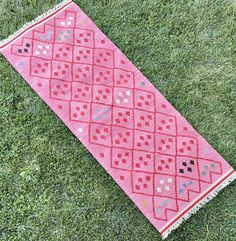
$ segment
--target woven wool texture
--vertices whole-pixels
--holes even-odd
[[[16,70],[61,119],[106,170],[149,220],[164,237],[173,229],[213,197],[225,186],[236,177],[232,168],[185,119],[106,36],[102,32],[86,14],[73,2],[65,1],[51,12],[32,23],[4,42],[0,47],[0,51]]]

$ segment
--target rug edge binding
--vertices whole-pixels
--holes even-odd
[[[203,207],[216,196],[220,193],[219,192],[227,186],[236,179],[236,171],[234,171],[230,176],[221,183],[205,197],[196,205],[192,208],[185,214],[175,223],[167,230],[161,235],[163,240],[166,239],[171,232],[176,229],[185,221],[198,211],[200,209]]]
[[[69,3],[73,3],[73,0],[64,0],[60,2],[60,3],[56,5],[52,8],[48,10],[42,14],[38,16],[31,21],[27,22],[21,27],[13,33],[11,34],[6,38],[2,40],[0,40],[0,50],[5,48],[7,47],[9,42],[10,42],[19,35],[23,32],[29,28],[34,24],[40,21],[54,13],[56,11],[63,7],[65,5]],[[4,46],[5,45],[7,46]]]

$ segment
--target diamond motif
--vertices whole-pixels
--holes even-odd
[[[73,58],[74,63],[89,64],[93,64],[93,51],[92,49],[78,46],[75,46],[74,49],[74,60]]]
[[[178,136],[177,139],[177,149],[178,155],[185,156],[190,156],[197,157],[197,140],[194,138],[182,136]]]
[[[176,154],[176,138],[172,136],[169,136],[161,134],[156,133],[155,135],[156,141],[156,151],[159,153],[174,155]]]
[[[113,126],[112,129],[112,134],[113,146],[115,147],[119,147],[130,148],[131,150],[133,143],[133,134],[131,130],[126,128],[118,127]]]
[[[98,49],[98,48],[94,50],[94,64],[104,67],[110,68],[114,68],[114,55],[113,51],[112,51],[108,49]]]
[[[125,108],[113,107],[113,125],[124,127],[133,128],[133,110],[127,109]]]
[[[154,135],[152,133],[141,131],[135,130],[134,133],[134,149],[140,150],[153,151],[154,151]]]
[[[53,43],[54,39],[54,27],[51,25],[46,24],[42,26],[38,26],[40,27],[36,30],[33,30],[33,38],[36,40],[45,42],[49,43]]]
[[[111,145],[111,131],[109,126],[104,125],[100,124],[90,123],[89,128],[89,132],[90,134],[89,139],[90,137],[90,142],[96,144],[104,146],[106,146],[110,147]]]
[[[198,180],[192,180],[187,177],[183,177],[185,176],[181,177],[178,177],[176,181],[177,193],[177,199],[183,201],[188,202],[192,199],[193,199],[191,195],[189,194],[194,193],[199,193],[201,192],[200,183]]]
[[[153,132],[154,130],[154,114],[149,112],[139,110],[135,110],[134,112],[135,126],[136,129],[139,129]]]
[[[55,30],[55,43],[62,44],[68,44],[73,43],[73,30],[72,28],[56,27]]]
[[[103,104],[99,104],[93,103],[91,109],[92,107],[92,117],[91,115],[92,120],[91,121],[105,124],[110,125],[111,123],[111,110],[110,106],[105,105]]]
[[[65,44],[64,45],[58,44],[54,44],[53,58],[56,60],[72,62],[72,57],[73,47],[71,45]]]
[[[166,114],[156,113],[156,131],[162,133],[173,135],[176,135],[176,118],[173,116],[171,116]]]
[[[86,84],[92,84],[92,77],[93,69],[91,65],[79,64],[73,64],[73,81],[77,81],[82,82]]]
[[[112,148],[112,152],[111,165],[113,168],[127,170],[131,170],[132,168],[132,151],[125,150],[118,148]]]
[[[134,85],[134,73],[129,71],[119,69],[115,69],[114,72],[114,85],[118,87],[125,87],[132,88]]]
[[[77,27],[74,31],[75,39],[75,45],[81,46],[85,47],[94,48],[94,32],[90,30],[83,29],[79,29]]]
[[[155,172],[158,173],[162,173],[171,174],[175,175],[175,156],[170,156],[158,154],[156,154],[155,157]]]
[[[198,140],[193,129],[182,119],[178,115],[178,124],[177,118],[166,100],[156,93],[142,75],[136,75],[127,58],[119,54],[107,40],[100,36],[94,36],[98,33],[90,29],[84,29],[80,27],[91,26],[89,19],[85,24],[83,18],[77,19],[75,11],[66,11],[58,12],[57,18],[52,18],[45,24],[40,25],[26,36],[32,36],[33,40],[29,38],[23,38],[12,45],[11,52],[16,58],[21,57],[23,64],[17,60],[17,64],[29,71],[36,88],[43,90],[49,85],[50,98],[53,99],[53,106],[63,118],[68,117],[66,121],[71,121],[71,126],[87,142],[92,145],[93,155],[101,158],[101,162],[110,164],[109,168],[114,169],[114,176],[118,178],[121,184],[142,198],[146,198],[150,206],[146,206],[149,210],[153,210],[153,217],[160,220],[168,220],[174,212],[179,212],[179,201],[187,202],[196,197],[201,190],[213,183],[223,172],[220,162],[201,158],[203,151],[198,151]],[[24,57],[30,58],[30,66],[25,62]],[[210,149],[204,152],[204,156],[212,151]]]
[[[94,66],[94,84],[102,84],[104,85],[113,86],[113,70],[111,69],[106,68],[97,66]]]
[[[114,105],[122,107],[126,107],[131,108],[133,107],[133,93],[132,89],[122,88],[114,88],[114,99],[113,101]]]
[[[167,210],[169,209],[173,211],[178,211],[178,208],[176,204],[175,200],[172,200],[168,198],[159,196],[155,196],[154,198],[153,196],[153,203],[154,217],[159,220],[166,221],[168,220],[168,214]]]
[[[224,172],[223,171],[221,167],[220,163],[213,160],[207,159],[207,160],[202,158],[198,158],[199,161],[198,161],[200,176],[200,180],[211,183],[213,179],[213,178],[216,174],[220,175]]]
[[[144,194],[153,195],[153,174],[149,174],[141,172],[137,172],[133,171],[132,174],[132,184],[133,192],[141,194]]]
[[[135,104],[135,108],[144,110],[153,111],[154,111],[155,102],[154,101],[154,94],[150,92],[142,90],[135,90],[134,95]]]
[[[31,76],[39,77],[47,79],[50,79],[51,77],[51,62],[48,60],[43,60],[38,58],[32,57],[31,60],[31,65],[30,72]]]
[[[88,103],[79,102],[71,101],[70,104],[70,118],[72,121],[87,122],[89,121],[90,117],[90,107]]]
[[[91,95],[92,87],[89,85],[77,82],[72,82],[72,100],[77,101],[91,102]]]
[[[188,157],[183,157],[177,156],[176,160],[177,164],[177,169],[180,175],[191,177],[193,176],[198,177],[198,170],[197,159],[194,160]],[[193,163],[195,164],[192,164]]]
[[[72,81],[72,67],[70,63],[68,63],[60,61],[52,61],[52,70],[53,68],[52,76],[53,78],[62,80],[67,81]]]
[[[154,155],[153,153],[138,151],[133,151],[133,169],[139,171],[144,171],[153,173],[154,171]]]
[[[11,52],[12,54],[22,56],[31,56],[32,52],[32,39],[27,38],[23,38],[21,42],[21,44],[17,45],[16,44],[12,45]]]
[[[76,13],[73,11],[66,10],[64,13],[61,13],[62,17],[59,17],[55,18],[55,24],[56,26],[69,27],[74,27],[76,23]]]
[[[98,85],[93,85],[93,101],[99,103],[108,104],[112,104],[112,91],[111,87],[107,87]]]
[[[33,50],[33,56],[51,60],[52,59],[53,45],[49,43],[40,42],[38,41],[34,41]]]
[[[71,83],[66,82],[64,81],[53,79],[51,79],[50,82],[50,92],[51,98],[68,101],[71,99],[71,90],[70,92],[71,87]]]
[[[155,173],[154,182],[154,189],[155,195],[160,195],[173,198],[173,197],[177,196],[175,194],[175,177],[170,177],[166,175],[156,174]],[[160,190],[161,190],[161,192],[157,191]]]

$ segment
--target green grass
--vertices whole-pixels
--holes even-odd
[[[159,234],[106,172],[81,144],[13,69],[4,58],[0,56],[0,241],[91,241],[152,241],[161,240]],[[76,2],[169,100],[190,122],[225,158],[232,166],[236,168],[236,18],[236,1],[208,0],[197,0],[193,1],[175,0],[76,0]],[[218,196],[169,236],[169,241],[236,241],[236,184],[235,182],[221,192]],[[0,0],[0,38],[3,39],[23,25],[59,2],[51,0]]]

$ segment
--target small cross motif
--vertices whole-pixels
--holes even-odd
[[[209,171],[209,168],[215,168],[215,163],[211,163],[210,165],[204,165],[204,170],[202,171],[201,172],[202,175],[205,176],[206,176]]]
[[[182,162],[182,166],[186,168],[181,168],[179,169],[179,173],[183,174],[183,172],[184,174],[186,169],[188,172],[192,172],[192,167],[190,167],[195,165],[195,164],[194,160],[190,160],[189,163],[189,164],[185,161]],[[189,166],[190,165],[192,166]]]

